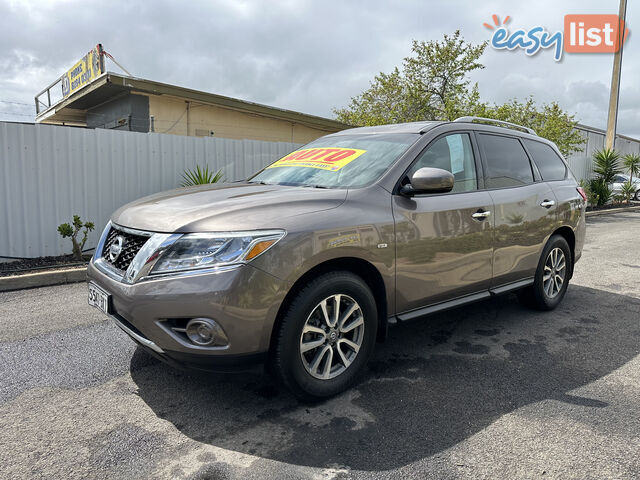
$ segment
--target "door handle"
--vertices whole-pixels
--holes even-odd
[[[490,211],[477,211],[470,216],[475,219],[481,221],[489,217],[490,215]]]
[[[540,207],[541,206],[548,209],[549,208],[555,205],[557,203],[553,200],[546,200],[546,199],[540,203]]]

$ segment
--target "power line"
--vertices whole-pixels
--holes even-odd
[[[32,107],[34,107],[34,105],[29,103],[18,102],[14,101],[0,100],[0,103],[4,103],[18,105],[22,105]]]
[[[33,114],[28,114],[12,112],[4,111],[0,111],[0,114],[13,115],[18,116],[35,117],[35,115]]]

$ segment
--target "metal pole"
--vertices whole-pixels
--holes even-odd
[[[185,103],[187,104],[186,111],[186,125],[187,131],[186,135],[189,136],[190,134],[190,107],[191,103],[192,102],[188,101]]]
[[[615,140],[617,120],[618,107],[620,83],[622,60],[624,33],[626,26],[626,0],[620,0],[619,14],[618,35],[617,41],[619,46],[618,51],[614,53],[614,58],[608,115],[606,141],[605,145],[607,149],[613,149]]]

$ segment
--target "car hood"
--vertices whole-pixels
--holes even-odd
[[[195,232],[249,230],[264,228],[285,228],[293,221],[292,217],[335,208],[345,201],[347,193],[346,189],[327,189],[243,183],[208,185],[177,189],[148,196],[123,206],[112,215],[111,221],[124,227],[157,232]]]

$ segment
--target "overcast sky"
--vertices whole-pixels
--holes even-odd
[[[563,29],[564,14],[598,13],[618,14],[618,0],[548,1],[515,2],[504,0],[488,1],[332,1],[326,0],[214,1],[159,1],[111,0],[107,2],[73,1],[0,1],[0,120],[33,121],[33,96],[52,82],[98,42],[135,76],[332,118],[332,108],[346,105],[350,98],[363,90],[378,71],[389,71],[410,53],[411,40],[437,39],[459,28],[467,41],[479,43],[490,38],[491,32],[481,24],[491,21],[491,14],[511,17],[510,28],[542,26],[552,32]],[[584,124],[605,128],[613,57],[609,54],[565,54],[561,63],[554,62],[551,51],[542,51],[530,58],[521,51],[497,51],[488,46],[481,60],[487,68],[474,74],[484,101],[499,102],[531,95],[540,102],[556,100]],[[625,44],[618,132],[640,138],[640,38],[631,34]],[[640,23],[640,2],[628,2],[627,22],[631,31]],[[108,62],[108,70],[119,71],[113,63]]]

